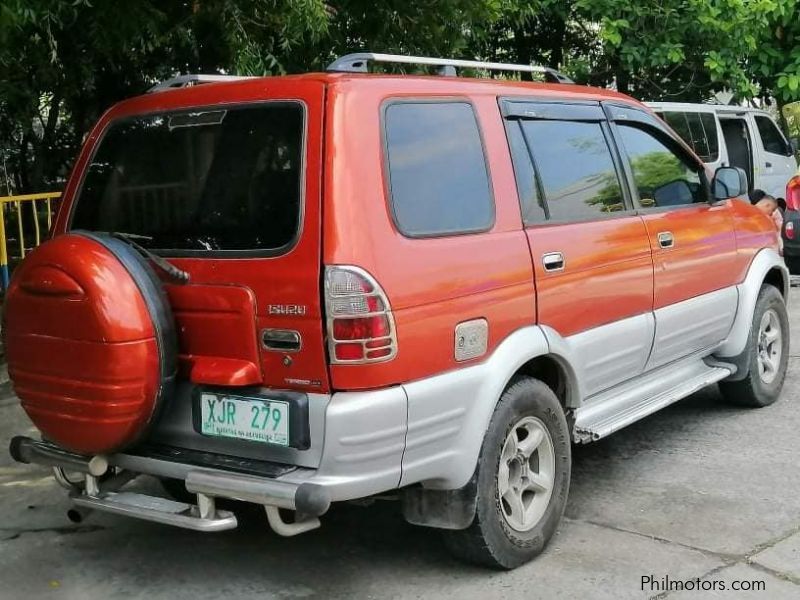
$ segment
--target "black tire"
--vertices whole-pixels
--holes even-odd
[[[736,381],[722,381],[718,385],[724,399],[737,405],[758,408],[771,405],[778,399],[786,376],[789,352],[789,337],[790,327],[784,298],[774,286],[764,285],[761,289],[756,303],[748,341],[749,362],[746,378]],[[767,311],[772,311],[780,328],[780,350],[779,365],[772,380],[765,381],[760,374],[759,365],[760,342],[759,335],[762,319]]]
[[[453,555],[467,562],[497,569],[512,569],[529,561],[542,552],[556,530],[566,506],[571,473],[571,441],[564,411],[552,390],[542,382],[529,377],[518,377],[513,379],[501,397],[495,410],[483,442],[477,465],[477,494],[476,513],[472,523],[466,530],[444,531],[445,543]],[[552,445],[554,464],[552,491],[543,514],[531,528],[523,531],[513,528],[504,514],[506,507],[500,497],[499,486],[500,459],[507,438],[515,427],[529,416],[545,427]],[[538,462],[540,451],[536,449],[535,454]]]

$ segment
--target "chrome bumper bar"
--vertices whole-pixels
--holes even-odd
[[[182,465],[186,469],[185,483],[188,491],[207,497],[232,499],[296,511],[308,517],[318,517],[327,512],[331,502],[330,493],[325,487],[311,483],[292,483],[212,469]],[[48,443],[17,435],[11,441],[9,450],[12,457],[18,462],[36,464],[81,472],[91,477],[99,477],[107,472],[109,465],[108,460],[101,456],[84,456],[69,452]],[[134,503],[125,502],[123,507],[113,504],[110,497],[94,497],[90,495],[72,498],[77,504],[110,512],[165,522],[163,518],[147,518],[148,511],[164,512],[156,508],[143,506],[138,500]],[[120,500],[128,497],[120,495]]]
[[[9,452],[12,458],[18,462],[29,464],[36,464],[53,467],[59,467],[71,471],[79,472],[97,477],[103,475],[108,469],[108,461],[102,456],[87,457],[69,452],[45,443],[36,441],[23,436],[16,436],[10,441]]]

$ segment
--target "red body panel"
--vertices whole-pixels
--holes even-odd
[[[737,252],[730,268],[736,283],[741,283],[746,277],[748,268],[756,254],[763,248],[772,248],[777,252],[779,248],[779,238],[780,234],[776,229],[774,221],[768,216],[745,201],[738,200],[730,202],[731,215],[736,237]]]
[[[651,311],[653,300],[653,272],[651,255],[645,227],[638,215],[597,221],[532,227],[527,230],[536,278],[538,310],[538,319],[541,324],[550,326],[565,337],[591,328]],[[541,255],[558,250],[564,257],[564,270],[555,272],[544,271]]]
[[[468,98],[475,106],[484,140],[496,206],[496,223],[490,232],[435,239],[409,239],[400,234],[393,225],[387,199],[381,133],[379,125],[381,104],[386,98],[440,90],[439,94],[454,97],[454,87],[433,78],[407,81],[395,77],[389,86],[382,80],[346,80],[331,88],[325,191],[324,263],[329,264],[353,264],[365,269],[376,277],[392,303],[398,335],[398,354],[392,361],[367,365],[333,365],[330,370],[334,389],[360,389],[411,381],[471,363],[457,363],[454,356],[455,328],[459,322],[484,317],[489,323],[489,353],[510,333],[535,321],[535,299],[531,267],[503,125],[499,116],[495,90],[487,89],[485,93],[472,93]],[[352,127],[353,114],[374,126]]]
[[[740,281],[736,273],[735,264],[737,258],[736,241],[730,204],[737,201],[729,200],[715,205],[697,204],[662,212],[647,214],[642,217],[646,225],[653,251],[655,281],[654,308],[659,309],[707,293],[734,285]],[[675,240],[671,248],[660,248],[658,238],[659,232],[670,232]]]
[[[251,289],[235,286],[217,286],[191,284],[180,286],[166,286],[175,318],[179,343],[179,357],[181,375],[197,383],[216,385],[257,385],[263,380],[261,369],[255,319],[255,297]]]
[[[71,450],[84,453],[105,452],[128,444],[139,435],[153,414],[161,377],[158,350],[150,314],[138,288],[118,259],[98,243],[79,236],[62,236],[33,251],[16,272],[6,298],[5,336],[10,376],[23,407],[44,436]]]

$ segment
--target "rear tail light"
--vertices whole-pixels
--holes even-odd
[[[397,341],[393,317],[386,294],[375,280],[361,268],[350,266],[328,266],[325,270],[325,297],[329,353],[332,364],[361,364],[385,361],[393,359],[397,352]]]
[[[789,210],[800,211],[800,175],[796,175],[789,180],[786,187],[786,208]]]
[[[784,230],[786,238],[791,240],[795,239],[794,222],[790,220],[786,222]]]

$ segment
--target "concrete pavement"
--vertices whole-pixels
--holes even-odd
[[[800,599],[800,473],[798,466],[800,419],[800,350],[793,350],[782,400],[768,409],[750,410],[724,405],[715,388],[705,390],[598,443],[576,448],[572,487],[566,518],[546,553],[535,562],[509,573],[489,572],[460,564],[446,554],[435,531],[405,525],[394,503],[380,501],[368,507],[337,506],[324,518],[321,530],[286,540],[271,533],[261,512],[246,512],[239,530],[220,534],[201,534],[105,515],[95,515],[78,527],[66,520],[67,498],[45,470],[12,463],[4,449],[11,435],[33,430],[6,386],[0,408],[0,598],[112,599],[313,598],[595,598],[737,598]],[[654,581],[700,579],[717,591],[666,592],[640,584],[647,575]],[[791,303],[794,348],[800,348],[800,292],[793,289]],[[735,592],[728,590],[735,580],[763,584],[765,591]]]

